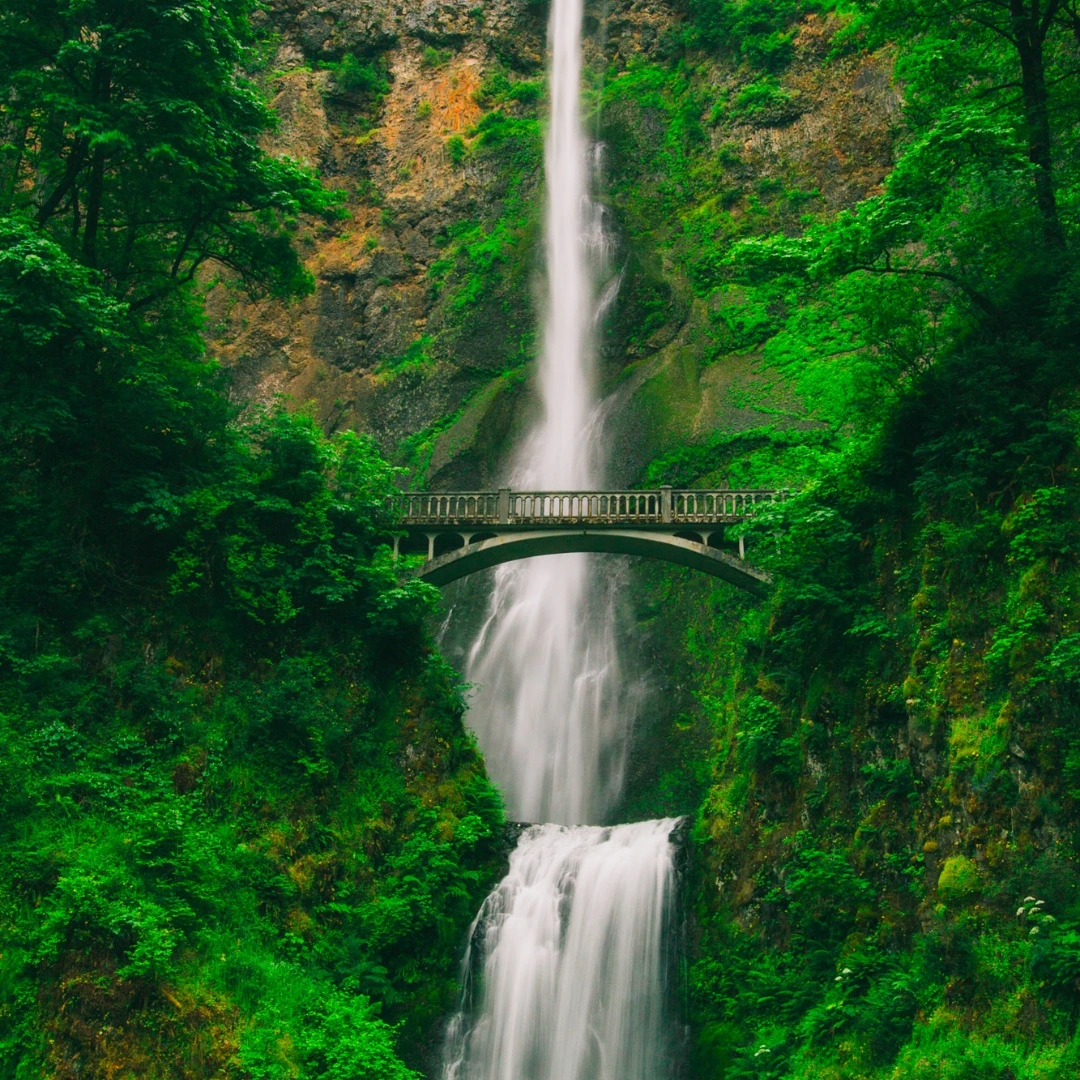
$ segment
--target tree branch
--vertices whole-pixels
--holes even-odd
[[[914,267],[892,267],[889,257],[889,253],[885,253],[886,265],[882,267],[871,264],[856,265],[854,269],[876,274],[894,274],[900,276],[917,276],[945,281],[956,287],[981,310],[995,320],[999,311],[990,299],[954,275],[946,272]]]
[[[79,137],[73,146],[64,175],[60,183],[50,196],[40,207],[35,220],[39,226],[46,224],[56,211],[63,199],[67,195],[77,178],[85,163],[88,140],[84,137]]]

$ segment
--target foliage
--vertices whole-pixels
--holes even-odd
[[[1080,790],[1077,515],[1076,249],[1080,179],[1075,151],[1077,26],[1071,5],[932,2],[829,5],[694,3],[664,62],[633,61],[607,75],[602,124],[614,158],[613,202],[632,252],[620,314],[630,355],[649,355],[656,326],[680,325],[679,350],[734,374],[749,365],[765,387],[744,403],[772,415],[755,427],[680,435],[674,419],[642,479],[681,486],[795,487],[797,494],[744,529],[749,554],[777,580],[771,600],[758,610],[718,588],[705,598],[676,572],[654,573],[642,606],[676,610],[698,708],[678,724],[715,749],[696,817],[693,898],[700,933],[689,972],[696,1077],[1072,1076],[1076,1061],[1077,794]],[[830,48],[832,71],[893,58],[905,109],[893,166],[881,188],[829,213],[793,164],[780,159],[768,177],[753,176],[732,124],[783,125]],[[684,307],[649,281],[658,261],[677,268]],[[800,35],[821,31],[828,11],[830,25],[814,53]],[[1050,920],[1030,912],[1035,882]]]
[[[136,5],[111,0],[89,3],[54,0],[42,4],[17,1],[0,13],[0,84],[4,85],[6,137],[0,161],[0,212],[19,211],[33,217],[67,252],[101,271],[113,291],[138,307],[158,305],[211,259],[231,268],[250,285],[286,295],[312,287],[289,241],[286,222],[297,214],[325,212],[335,201],[307,171],[258,149],[258,136],[272,124],[272,113],[238,70],[250,34],[247,24],[250,0],[154,0]]]
[[[327,63],[326,67],[332,72],[336,87],[345,94],[378,98],[390,93],[385,64],[376,59],[358,57],[353,53],[348,53],[338,62]]]
[[[691,0],[689,14],[696,41],[706,48],[720,48],[733,51],[756,67],[772,71],[784,68],[793,58],[793,26],[808,13],[824,10],[830,5],[820,0]]]
[[[226,398],[223,374],[203,356],[198,296],[185,285],[207,259],[231,266],[257,291],[304,292],[310,283],[288,241],[288,218],[332,205],[314,178],[258,149],[272,115],[238,72],[248,39],[246,3],[8,4],[0,18],[6,132],[0,256],[0,515],[0,846],[6,873],[0,888],[0,1074],[115,1075],[135,1068],[150,1076],[411,1077],[398,1043],[419,1050],[454,989],[457,944],[498,864],[502,806],[462,725],[463,692],[426,637],[435,591],[401,574],[390,555],[396,474],[365,436],[325,437],[310,418],[279,406],[242,413]],[[334,71],[350,92],[378,91],[348,56]]]

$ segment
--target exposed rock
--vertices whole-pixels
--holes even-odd
[[[536,75],[543,63],[546,6],[533,0],[382,2],[378,0],[272,0],[265,15],[282,36],[267,85],[281,122],[271,147],[318,169],[326,184],[343,192],[349,217],[333,225],[305,224],[300,240],[317,287],[313,295],[292,305],[244,300],[221,273],[208,299],[212,350],[233,370],[236,395],[266,402],[278,394],[313,403],[326,428],[352,427],[373,432],[387,454],[416,432],[432,431],[424,453],[409,460],[433,482],[490,485],[499,478],[507,437],[523,428],[532,401],[527,382],[505,376],[533,325],[534,279],[516,281],[512,298],[489,292],[475,298],[468,312],[469,333],[461,332],[461,312],[447,309],[430,276],[455,228],[465,222],[497,223],[508,194],[498,172],[478,159],[452,160],[446,141],[469,136],[485,111],[479,92],[485,75],[500,68]],[[734,430],[761,422],[762,414],[746,403],[757,378],[747,358],[711,365],[702,351],[711,312],[697,307],[679,259],[631,249],[626,253],[619,298],[602,343],[604,378],[619,386],[608,412],[621,476],[630,481],[667,441],[724,426]],[[889,170],[900,105],[885,56],[862,56],[822,65],[838,25],[833,18],[809,16],[799,28],[795,61],[783,84],[794,109],[789,119],[706,125],[715,153],[737,145],[740,161],[731,168],[733,183],[775,178],[803,190],[818,190],[824,208],[845,207],[875,190]],[[621,69],[636,58],[657,61],[680,14],[665,0],[613,0],[588,7],[586,59],[595,69]],[[373,113],[362,101],[337,94],[331,71],[318,68],[349,53],[384,61],[390,90]],[[646,100],[605,113],[605,124],[622,125],[645,157],[668,136],[666,113]],[[716,89],[734,94],[750,76],[719,56],[698,63]],[[398,372],[402,359],[421,347],[431,359]],[[643,313],[661,310],[663,319],[640,334]],[[538,202],[540,175],[522,177],[530,196]],[[659,214],[651,241],[660,244],[669,225]],[[523,261],[537,271],[537,251]],[[659,186],[663,175],[642,180]]]

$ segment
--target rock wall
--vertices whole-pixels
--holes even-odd
[[[281,394],[298,406],[309,403],[327,430],[351,428],[372,432],[384,451],[411,467],[414,483],[471,487],[496,483],[509,450],[534,408],[528,380],[539,296],[542,186],[539,152],[514,161],[484,131],[489,117],[541,127],[546,4],[507,0],[476,7],[463,2],[398,4],[336,0],[315,4],[275,0],[261,17],[270,42],[265,69],[257,74],[281,120],[273,148],[308,164],[342,195],[345,216],[334,222],[298,222],[298,237],[316,288],[295,304],[248,300],[223,273],[207,281],[210,348],[231,369],[238,398],[266,402]],[[681,23],[677,5],[647,0],[612,0],[587,6],[588,95],[599,136],[622,139],[607,163],[607,192],[619,241],[622,281],[602,336],[604,393],[612,393],[609,434],[618,481],[633,482],[664,445],[724,427],[735,430],[756,425],[777,403],[799,423],[797,403],[757,373],[752,351],[736,350],[718,359],[713,325],[721,298],[694,293],[678,234],[679,216],[703,196],[688,191],[684,208],[663,199],[621,205],[616,189],[632,182],[644,193],[664,185],[664,162],[653,155],[669,133],[672,115],[642,96],[615,100],[605,90],[624,73],[667,66]],[[886,55],[825,63],[838,24],[812,16],[799,29],[781,112],[752,119],[700,114],[707,138],[691,155],[732,159],[729,179],[753,201],[767,184],[794,182],[817,195],[811,209],[827,212],[852,204],[879,185],[890,164],[898,107]],[[695,93],[730,98],[753,77],[731,57],[699,55],[685,80]],[[336,69],[347,56],[384,71],[386,94],[343,91]],[[516,224],[485,272],[469,295],[470,252],[497,237],[511,213]],[[492,77],[503,79],[503,95],[490,91]],[[514,88],[527,82],[533,94],[515,97]],[[656,171],[629,177],[643,161]]]

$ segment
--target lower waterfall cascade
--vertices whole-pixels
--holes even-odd
[[[674,879],[670,835],[677,821],[669,819],[610,827],[541,825],[528,828],[512,855],[508,874],[489,896],[472,927],[465,969],[462,1008],[449,1025],[443,1080],[657,1080],[671,1070],[667,942],[671,940],[670,913]]]
[[[480,688],[469,715],[492,775],[504,791],[511,816],[520,821],[558,822],[527,827],[510,859],[509,872],[487,899],[473,925],[464,967],[460,1009],[449,1024],[444,1052],[442,1080],[661,1080],[674,1074],[675,1049],[670,1021],[672,993],[673,819],[609,826],[588,823],[606,819],[621,792],[627,744],[633,729],[634,690],[619,670],[612,577],[603,575],[608,587],[590,588],[587,555],[559,555],[498,568],[486,621],[469,652],[465,677]],[[589,197],[590,160],[597,172],[602,155],[588,145],[580,117],[582,0],[553,0],[549,24],[551,120],[545,143],[547,310],[538,378],[544,416],[520,451],[512,483],[539,489],[589,488],[598,480],[597,431],[602,413],[592,397],[595,329],[618,289],[617,274],[596,288],[610,261],[602,210]]]

